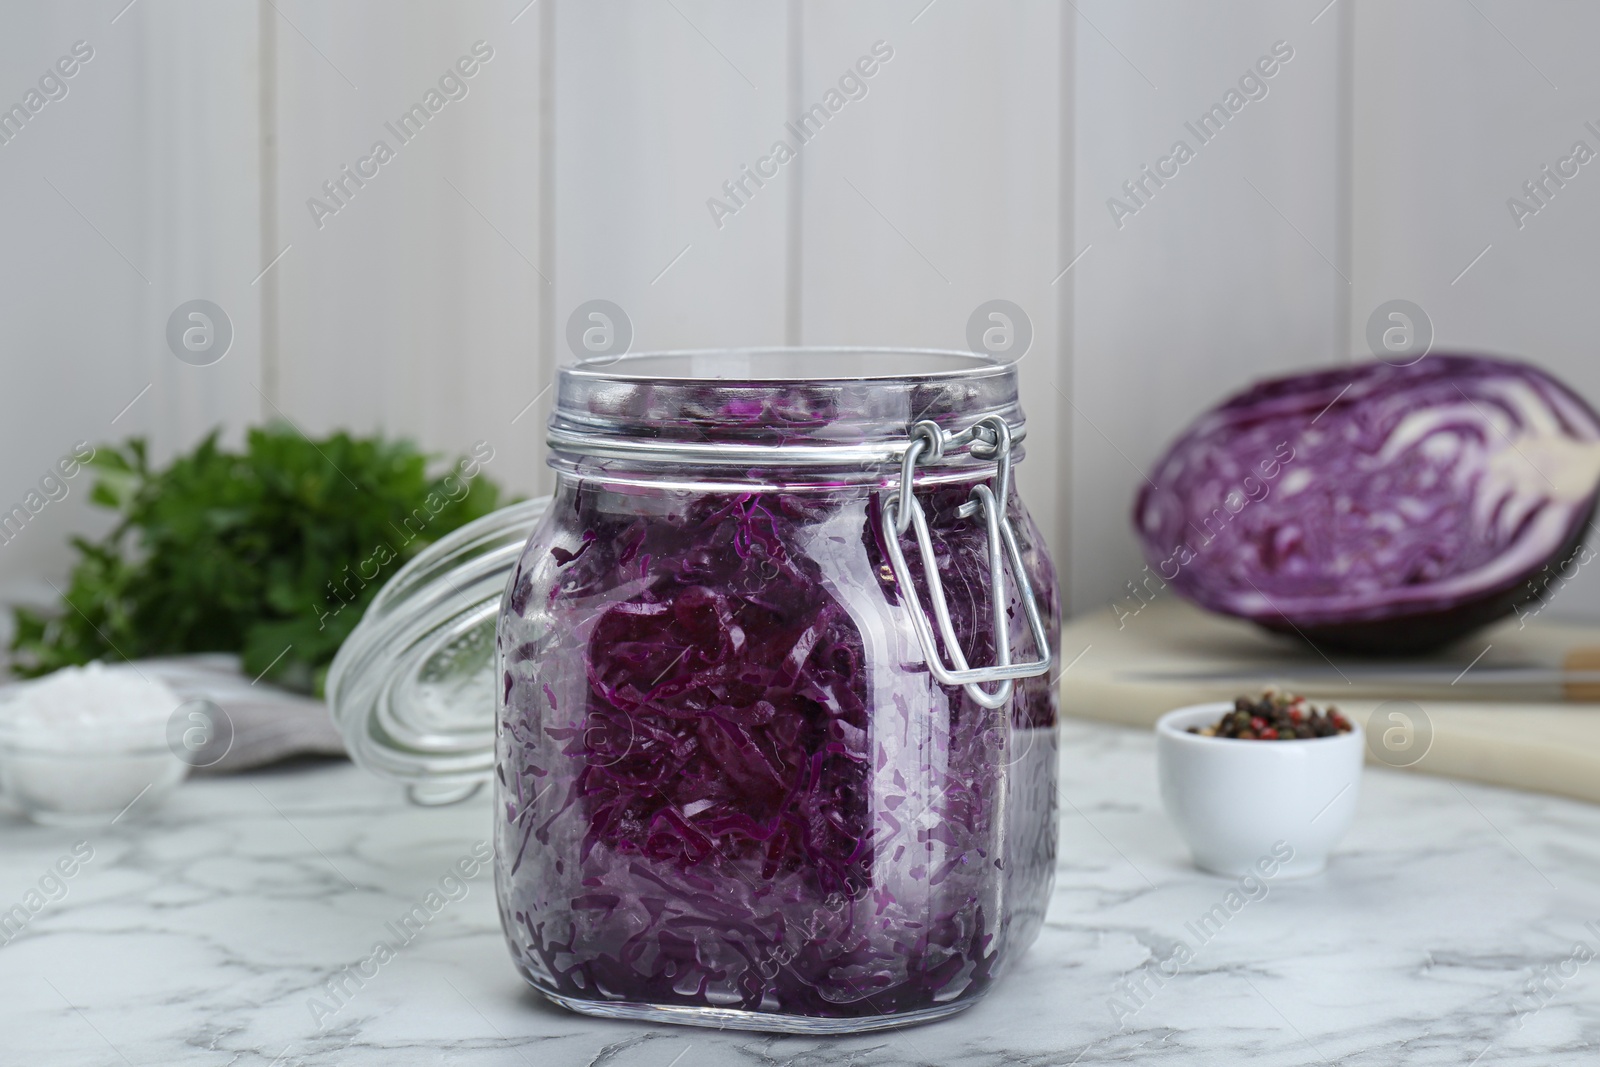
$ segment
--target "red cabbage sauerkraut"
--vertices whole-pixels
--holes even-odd
[[[970,1002],[990,985],[1006,947],[1018,952],[1038,933],[1054,870],[1056,694],[1045,676],[1019,683],[1010,710],[988,711],[930,679],[882,547],[877,486],[708,492],[563,475],[553,505],[513,574],[502,618],[498,846],[501,914],[518,968],[534,986],[566,1003],[717,1008],[820,1020],[885,1019]],[[940,570],[962,646],[977,664],[994,655],[983,523],[955,515],[971,483],[919,490],[934,531]],[[1053,641],[1059,632],[1054,576],[1032,523],[1013,497],[1010,508]],[[1013,649],[1033,650],[1010,584]],[[917,552],[910,563],[926,603]]]
[[[1404,368],[1373,362],[1260,382],[1198,419],[1155,465],[1134,506],[1134,524],[1150,567],[1182,595],[1202,606],[1324,645],[1377,653],[1403,653],[1437,647],[1503,615],[1540,591],[1533,579],[1548,562],[1569,556],[1589,529],[1600,481],[1600,418],[1585,401],[1541,369],[1505,359],[1435,354]]]

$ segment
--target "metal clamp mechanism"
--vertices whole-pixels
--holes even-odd
[[[1012,437],[1008,424],[1000,416],[990,416],[957,433],[948,432],[929,419],[911,425],[898,488],[887,493],[883,502],[883,534],[894,576],[903,591],[910,617],[932,675],[943,686],[961,685],[976,703],[991,710],[1005,706],[1012,695],[1014,680],[1046,674],[1052,662],[1048,638],[1026,570],[1015,533],[1004,511],[1011,487]],[[996,458],[994,485],[978,484],[956,514],[963,519],[982,514],[987,530],[996,663],[983,667],[970,667],[958,643],[943,590],[924,510],[913,494],[913,478],[918,461],[937,462],[952,450],[965,447],[977,458]],[[1041,658],[1021,663],[1012,663],[1005,591],[1006,561]],[[899,540],[908,529],[914,530],[928,587],[934,618],[954,666],[949,668],[941,659],[929,621],[913,582]],[[1001,683],[992,693],[981,686],[990,681]]]

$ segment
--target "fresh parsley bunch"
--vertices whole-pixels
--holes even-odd
[[[251,430],[242,453],[219,447],[216,432],[163,469],[151,470],[142,438],[98,450],[92,464],[100,474],[90,499],[121,512],[122,522],[100,542],[72,539],[79,554],[61,609],[50,615],[14,608],[13,670],[30,677],[89,661],[212,651],[238,652],[247,673],[302,691],[319,692],[332,657],[384,582],[426,544],[500,506],[500,489],[480,473],[495,453],[483,442],[442,475],[428,473],[428,457],[407,441],[354,437],[342,432],[313,442],[286,425]]]

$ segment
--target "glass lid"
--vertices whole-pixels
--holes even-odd
[[[411,801],[431,805],[451,803],[472,796],[494,771],[494,666],[495,628],[502,594],[519,554],[550,502],[547,496],[508,506],[466,525],[424,549],[395,574],[381,590],[337,655],[327,677],[326,693],[332,716],[355,763],[376,774],[405,783]]]
[[[548,432],[552,467],[571,471],[590,459],[612,459],[737,468],[859,465],[862,469],[892,468],[907,448],[907,427],[924,419],[955,430],[989,415],[1005,419],[1018,443],[1026,436],[1015,365],[972,352],[875,348],[755,348],[727,350],[637,353],[580,363],[561,369]]]

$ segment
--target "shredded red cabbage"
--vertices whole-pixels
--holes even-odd
[[[824,1019],[903,1014],[977,997],[994,978],[1005,944],[1021,949],[1036,935],[1050,889],[1055,853],[1055,688],[1045,677],[1019,684],[1011,711],[990,712],[933,682],[905,619],[881,543],[876,491],[696,493],[564,479],[544,526],[533,538],[512,579],[500,632],[504,679],[500,748],[499,888],[503,921],[519,968],[534,986],[571,1001],[726,1008]],[[983,525],[955,514],[969,487],[959,484],[924,492],[957,634],[975,663],[993,652]],[[1055,579],[1031,521],[1012,503],[1034,585],[1056,641]],[[1012,603],[1013,648],[1032,649],[1020,605]]]

